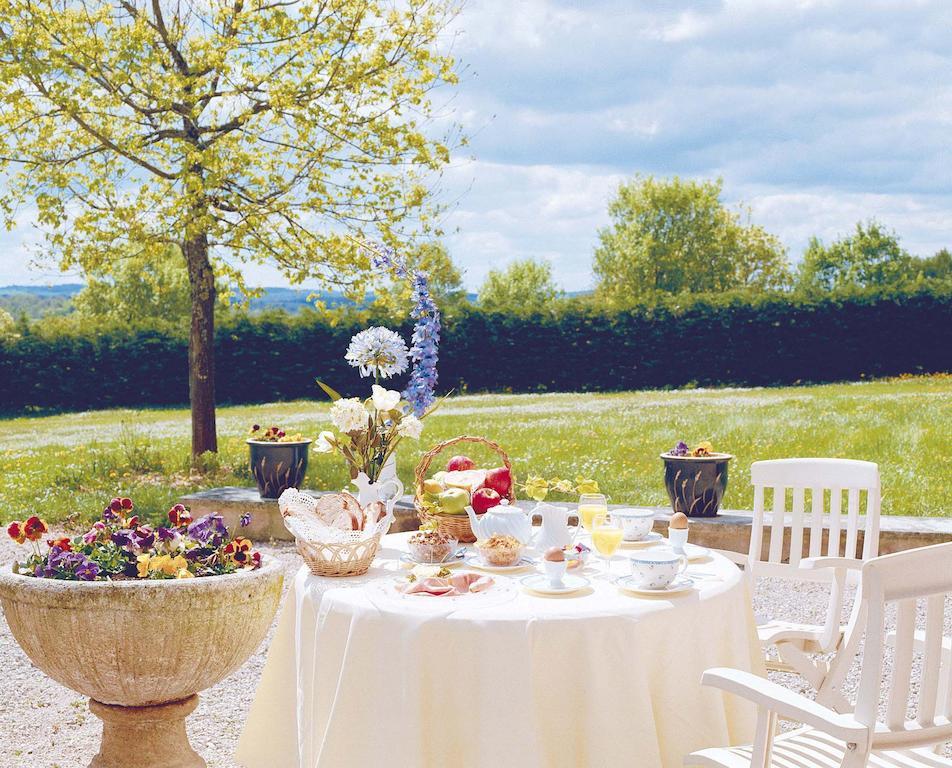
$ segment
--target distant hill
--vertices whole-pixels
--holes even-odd
[[[70,284],[38,286],[30,286],[18,285],[0,286],[0,306],[16,318],[24,314],[31,319],[35,319],[51,315],[63,315],[72,311],[72,297],[82,289],[82,284]]]

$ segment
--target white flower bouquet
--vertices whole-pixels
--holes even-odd
[[[337,431],[322,431],[315,442],[314,450],[320,453],[339,453],[346,461],[352,478],[357,478],[362,471],[372,484],[377,482],[384,467],[404,438],[419,440],[423,430],[423,418],[433,411],[432,406],[418,417],[400,392],[387,389],[379,384],[380,380],[402,373],[408,365],[409,352],[402,338],[391,330],[381,327],[374,327],[356,334],[352,339],[345,358],[351,365],[358,368],[362,376],[374,376],[375,382],[371,388],[371,396],[363,400],[357,397],[345,398],[322,382],[317,382],[333,401],[330,412],[330,419]]]

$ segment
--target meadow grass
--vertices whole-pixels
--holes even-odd
[[[847,384],[778,388],[648,391],[613,394],[483,395],[452,397],[430,418],[420,443],[403,442],[398,459],[399,473],[409,491],[418,457],[437,441],[461,434],[482,435],[500,442],[511,455],[517,479],[530,474],[595,478],[613,502],[652,505],[667,504],[658,454],[682,438],[691,444],[707,438],[719,450],[734,453],[725,507],[750,509],[749,465],[754,460],[796,456],[850,457],[878,462],[883,479],[883,514],[941,516],[952,514],[952,376],[932,376]],[[298,401],[250,406],[221,407],[217,415],[221,451],[198,472],[190,469],[188,411],[184,409],[111,410],[0,420],[0,522],[39,512],[51,522],[86,525],[113,495],[130,495],[146,518],[158,520],[178,497],[193,490],[224,485],[252,485],[244,439],[250,423],[276,424],[311,437],[327,426],[327,403]],[[312,453],[306,486],[317,489],[342,488],[347,479],[340,459]],[[460,448],[483,466],[497,464],[483,448]]]

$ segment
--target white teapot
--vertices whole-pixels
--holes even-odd
[[[486,539],[496,534],[512,536],[524,545],[529,543],[532,532],[532,527],[528,516],[518,506],[510,505],[507,499],[503,499],[499,505],[490,508],[479,518],[471,506],[466,507],[472,530],[478,539]]]

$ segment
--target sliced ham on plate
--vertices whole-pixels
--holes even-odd
[[[398,586],[397,589],[407,595],[426,595],[435,597],[448,596],[455,596],[486,591],[493,586],[493,577],[471,573],[461,573],[446,578],[430,577],[421,579],[409,584]]]

